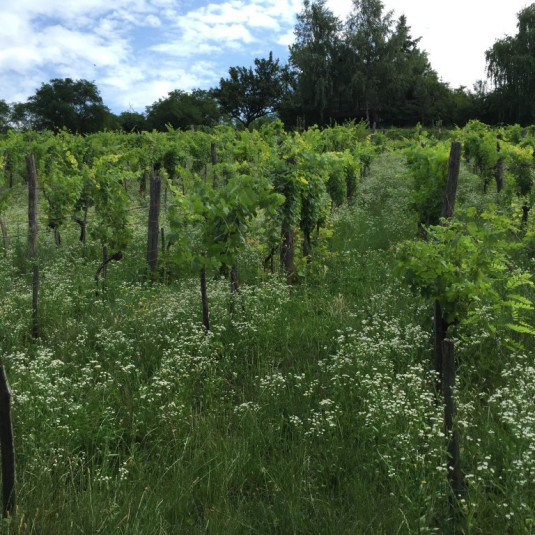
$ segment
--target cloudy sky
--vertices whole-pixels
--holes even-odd
[[[172,90],[215,87],[232,65],[251,66],[255,57],[267,57],[271,49],[275,56],[286,62],[297,14],[303,8],[301,0],[0,0],[0,98],[10,102],[24,102],[42,83],[54,78],[88,79],[96,83],[106,104],[116,113],[130,109],[140,111]],[[517,12],[530,3],[523,0],[450,0],[446,2],[434,0],[382,0],[386,10],[393,10],[396,18],[405,13],[414,37],[422,37],[420,47],[428,52],[432,66],[443,80],[455,88],[461,85],[471,88],[476,80],[485,78],[484,53],[497,39],[516,33]],[[351,0],[327,0],[328,5],[341,18],[351,10]]]

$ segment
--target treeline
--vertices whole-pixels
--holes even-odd
[[[188,92],[177,89],[147,107],[144,114],[129,110],[115,116],[105,105],[95,84],[86,80],[55,79],[43,84],[27,102],[10,104],[0,99],[0,130],[65,128],[73,132],[90,133],[105,129],[131,131],[153,130],[166,131],[168,124],[175,129],[185,129],[195,125],[240,124],[246,127],[267,117],[279,116],[287,128],[305,128],[315,124],[323,126],[355,120],[378,126],[443,125],[464,125],[469,119],[478,119],[488,124],[515,123],[526,125],[535,123],[535,106],[533,96],[535,89],[535,3],[518,13],[518,33],[496,41],[485,56],[490,85],[485,80],[478,80],[472,89],[461,87],[454,89],[442,81],[430,63],[426,52],[419,47],[420,38],[414,38],[405,15],[395,19],[392,12],[385,12],[381,0],[353,0],[353,10],[344,21],[336,17],[323,0],[304,0],[303,9],[297,18],[294,44],[290,46],[289,62],[284,66],[270,52],[267,58],[255,58],[253,67],[230,67],[227,78],[222,78],[217,87],[207,90],[198,89]]]

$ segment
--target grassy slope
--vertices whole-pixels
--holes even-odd
[[[407,210],[402,157],[388,153],[377,160],[361,186],[356,207],[336,211],[330,251],[323,249],[307,281],[290,290],[275,278],[253,271],[250,252],[242,262],[243,270],[255,284],[243,287],[235,316],[229,317],[227,283],[210,281],[213,334],[205,336],[200,325],[200,304],[195,280],[164,286],[135,283],[144,251],[110,267],[106,292],[94,293],[95,259],[81,257],[78,245],[66,246],[60,253],[47,249],[41,270],[41,341],[29,340],[30,271],[15,250],[0,266],[2,293],[2,355],[15,396],[14,413],[18,467],[18,510],[16,518],[3,524],[4,533],[209,533],[213,534],[266,533],[449,533],[458,528],[470,533],[531,533],[534,510],[534,422],[531,416],[535,379],[532,360],[504,351],[485,331],[484,322],[459,335],[459,392],[463,466],[471,485],[459,504],[466,516],[455,524],[449,510],[441,407],[435,403],[429,369],[431,308],[401,286],[392,273],[394,243],[413,234],[416,225]],[[459,196],[470,202],[477,200],[467,174]]]

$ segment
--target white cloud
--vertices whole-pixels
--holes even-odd
[[[253,27],[258,27],[274,29],[279,29],[279,23],[277,18],[270,13],[269,9],[252,3],[248,3],[240,1],[233,1],[220,4],[210,4],[193,12],[188,13],[188,19],[197,21],[207,25],[216,25],[241,23]]]
[[[40,63],[41,57],[37,50],[18,46],[14,46],[16,47],[4,48],[0,51],[0,63],[4,66],[3,70],[7,70],[22,74],[35,67]]]
[[[115,95],[115,103],[122,109],[134,108],[135,110],[144,111],[146,107],[151,105],[155,102],[162,98],[166,98],[168,93],[178,88],[187,91],[197,88],[200,80],[194,73],[179,69],[175,69],[171,72],[164,70],[159,72],[155,79],[143,79],[138,83],[130,84],[122,90],[119,94]],[[113,91],[115,91],[116,85],[108,87],[104,85],[102,92],[105,101],[111,99]],[[111,83],[115,84],[115,80],[109,79]]]
[[[245,24],[233,22],[223,23],[220,18],[218,22],[207,23],[198,14],[193,16],[188,15],[177,20],[175,28],[164,36],[165,42],[150,47],[153,51],[185,58],[201,55],[215,54],[219,55],[227,53],[228,49],[235,50],[243,49],[245,45],[250,44],[258,40],[252,33]]]
[[[149,26],[154,28],[162,26],[162,23],[160,19],[154,15],[148,15],[145,20],[145,26]]]
[[[269,15],[275,17],[282,23],[293,26],[295,23],[295,15],[302,11],[303,5],[302,0],[259,0],[259,2]]]
[[[292,30],[282,34],[281,34],[277,40],[277,42],[279,45],[287,47],[294,43],[295,39],[295,35],[293,30]]]
[[[2,30],[0,33],[0,45],[3,47],[15,41],[21,40],[21,36],[27,35],[31,28],[29,21],[15,13],[9,12],[0,12],[0,18],[2,26]]]

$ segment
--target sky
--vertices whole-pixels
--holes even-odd
[[[302,9],[302,0],[0,0],[0,98],[9,103],[26,101],[42,84],[54,78],[86,79],[96,83],[105,104],[115,113],[132,110],[141,112],[174,89],[189,90],[215,88],[231,66],[253,67],[255,58],[267,58],[271,50],[275,58],[286,64],[297,16]],[[524,0],[382,0],[386,11],[393,11],[394,20],[405,13],[413,38],[422,37],[418,47],[427,52],[433,69],[453,88],[464,86],[470,90],[477,80],[485,79],[485,52],[497,39],[516,34],[517,13],[531,3]],[[342,19],[351,11],[352,0],[327,0],[327,6]]]

